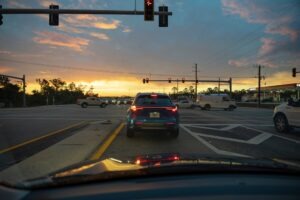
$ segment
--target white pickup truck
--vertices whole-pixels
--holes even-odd
[[[107,106],[107,102],[103,99],[96,97],[88,97],[85,99],[79,99],[77,100],[77,104],[81,106],[83,108],[87,108],[89,106],[100,106],[101,108],[105,108]]]

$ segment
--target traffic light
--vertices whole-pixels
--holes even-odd
[[[146,78],[146,83],[149,83],[149,78]]]
[[[297,68],[293,68],[292,71],[292,76],[295,77],[296,77],[296,72],[297,74],[296,69]]]
[[[146,80],[144,78],[143,80],[143,84],[145,84]]]
[[[49,25],[52,26],[58,26],[59,24],[59,14],[49,14]],[[59,8],[59,6],[57,5],[51,5],[50,4],[49,9],[58,10]]]
[[[185,83],[185,79],[183,77],[182,79],[182,83]]]
[[[196,81],[197,85],[199,82],[197,79]]]
[[[159,15],[159,27],[168,27],[168,15]],[[159,12],[168,12],[168,7],[166,6],[159,6]]]
[[[171,78],[170,79],[169,77],[168,82],[171,83]]]
[[[144,0],[144,20],[147,21],[153,21],[154,19],[154,0]]]
[[[3,17],[1,13],[0,16],[0,27],[3,23]],[[2,9],[2,5],[0,5],[0,9]]]

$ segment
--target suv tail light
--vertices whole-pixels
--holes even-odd
[[[132,106],[130,107],[132,108],[130,108],[132,112],[136,112],[136,111],[144,109],[141,107],[137,107],[134,105]]]
[[[173,107],[167,107],[166,109],[175,113],[176,113],[178,109],[177,110],[177,106]]]

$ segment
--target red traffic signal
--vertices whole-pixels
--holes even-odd
[[[296,77],[296,72],[297,74],[296,69],[297,68],[293,68],[292,71],[292,76],[295,77]]]
[[[153,21],[154,19],[154,0],[144,0],[144,20],[147,21]]]

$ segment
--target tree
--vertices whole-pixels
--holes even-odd
[[[66,82],[61,80],[60,78],[55,78],[57,79],[52,79],[48,81],[54,86],[52,87],[54,87],[56,92],[63,88],[66,84]]]
[[[20,90],[20,86],[16,84],[10,83],[10,80],[6,77],[2,77],[0,81],[0,101],[5,102],[6,106],[12,107],[13,106],[21,106],[22,102],[21,94]]]

